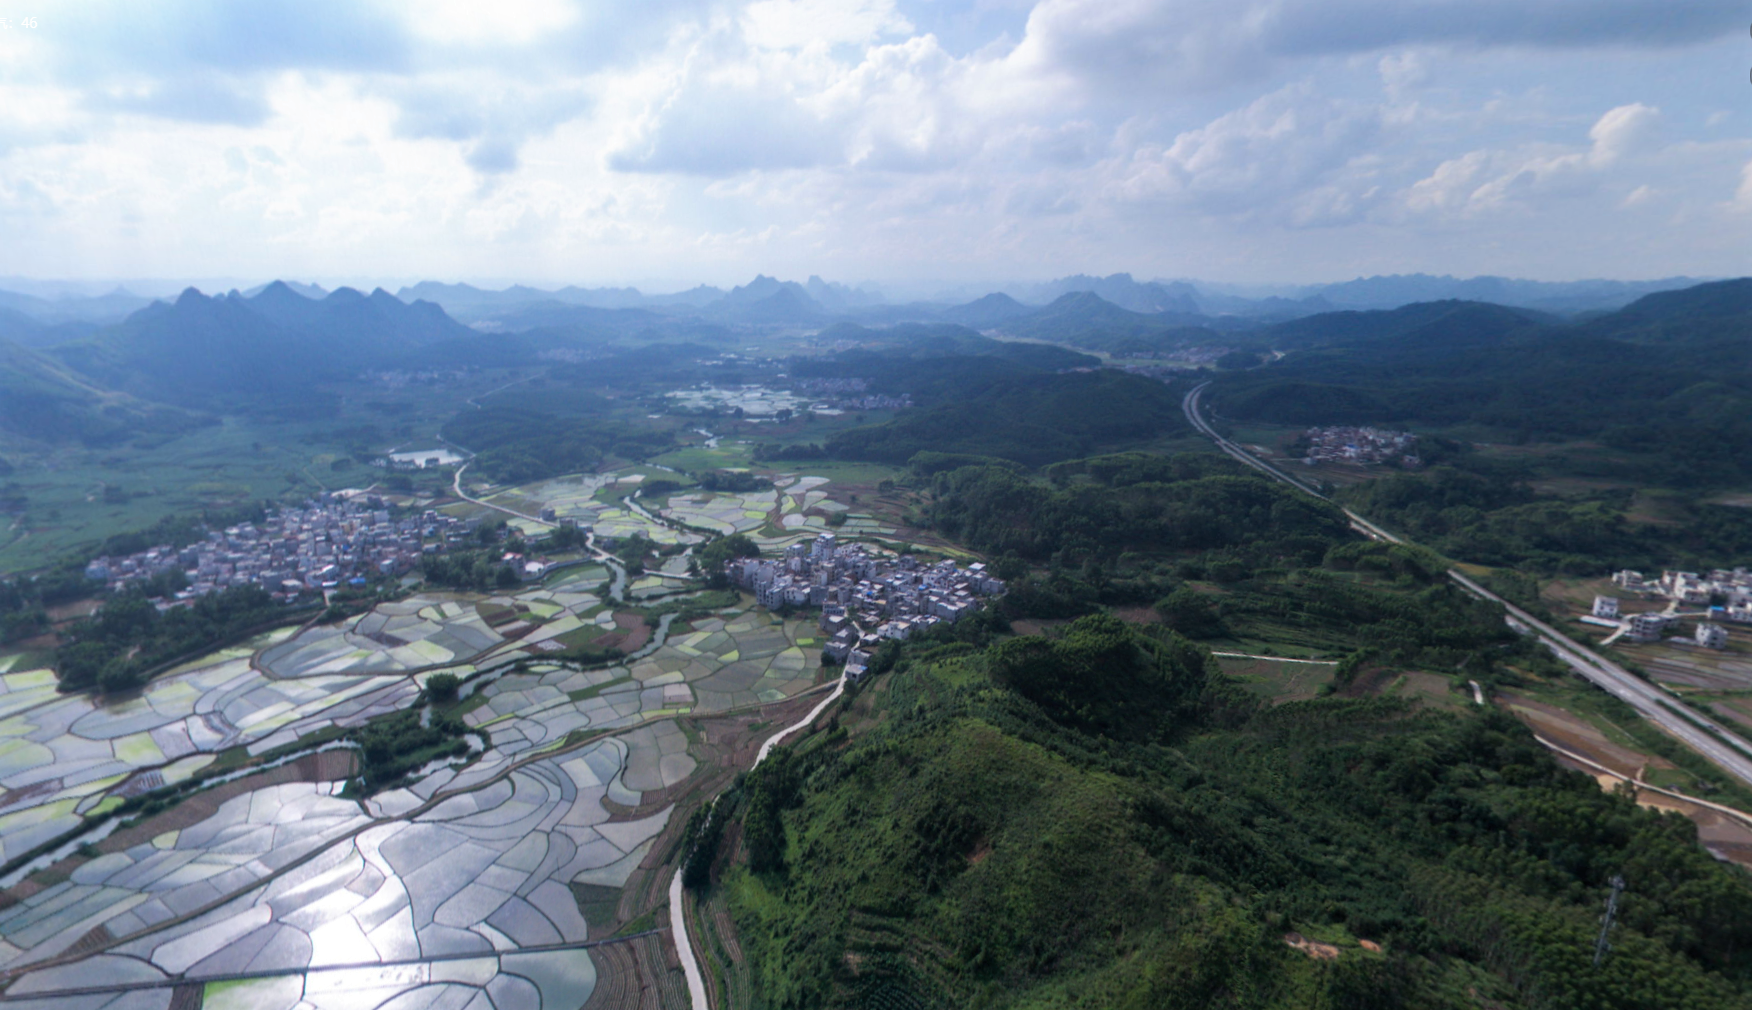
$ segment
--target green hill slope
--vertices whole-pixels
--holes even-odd
[[[162,433],[186,430],[207,422],[194,415],[96,386],[45,355],[6,341],[0,341],[0,439],[48,444],[82,443],[91,445],[112,444],[143,433]]]
[[[1357,344],[1387,341],[1438,346],[1494,344],[1509,334],[1552,322],[1551,318],[1524,310],[1477,302],[1451,300],[1407,305],[1393,310],[1333,312],[1310,316],[1268,327],[1260,335],[1274,347],[1284,349]]]
[[[776,1008],[1528,1008],[1742,1008],[1752,996],[1752,885],[1699,848],[1690,822],[1650,812],[1557,765],[1514,718],[1494,710],[1445,714],[1398,701],[1327,699],[1257,709],[1185,639],[1144,637],[1109,617],[1081,618],[1061,640],[1015,639],[975,653],[962,646],[910,647],[886,683],[858,703],[860,733],[826,732],[758,768],[735,797],[741,851],[720,878],[748,965],[751,1005]],[[1589,965],[1608,878],[1621,872],[1630,882],[1611,954],[1597,970]]]
[[[901,414],[887,423],[838,432],[827,440],[827,452],[841,458],[904,463],[923,450],[1011,459],[1029,465],[1040,465],[1087,454],[1096,448],[1153,438],[1181,429],[1185,424],[1176,394],[1161,382],[1112,370],[1054,373],[1028,368],[1003,358],[949,358],[926,360],[940,379],[955,365],[966,364],[970,373],[961,396],[945,395],[940,402]],[[942,391],[941,384],[931,383],[932,392]]]

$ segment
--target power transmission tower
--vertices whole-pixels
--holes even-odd
[[[1597,968],[1605,955],[1611,948],[1609,933],[1614,924],[1618,900],[1626,885],[1621,875],[1615,875],[1610,882],[1612,890],[1609,897],[1600,933],[1597,940],[1593,961],[1593,966]]]

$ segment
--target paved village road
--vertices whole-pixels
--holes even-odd
[[[692,1010],[711,1010],[702,974],[687,930],[682,875],[682,867],[678,867],[669,889],[669,908],[674,942],[687,979]],[[845,682],[842,676],[830,694],[800,720],[774,734],[764,742],[752,767],[757,767],[783,738],[809,725],[844,693]]]

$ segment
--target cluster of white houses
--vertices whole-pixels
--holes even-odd
[[[888,558],[875,555],[859,545],[840,547],[834,535],[826,532],[811,542],[790,545],[781,559],[746,558],[727,561],[726,571],[733,583],[754,593],[758,603],[769,608],[820,608],[820,627],[827,637],[823,657],[845,664],[847,677],[856,681],[866,673],[871,656],[883,639],[905,640],[917,631],[945,622],[953,623],[984,606],[982,598],[1002,595],[1006,586],[979,562],[963,568],[949,559],[925,566],[911,555]]]
[[[1752,623],[1752,572],[1744,567],[1730,570],[1718,569],[1705,574],[1680,571],[1664,571],[1658,579],[1648,581],[1642,573],[1630,570],[1621,571],[1613,576],[1613,582],[1625,590],[1645,595],[1662,597],[1684,606],[1708,606],[1714,603],[1724,611],[1726,619],[1740,623]]]
[[[1624,615],[1620,611],[1620,601],[1615,597],[1598,596],[1595,600],[1591,616],[1602,621],[1616,621],[1625,628],[1624,637],[1631,641],[1648,642],[1658,641],[1669,629],[1683,618],[1697,619],[1694,636],[1697,644],[1712,648],[1724,648],[1728,641],[1728,632],[1721,622],[1752,624],[1752,573],[1743,567],[1730,570],[1713,570],[1706,575],[1680,571],[1664,571],[1658,579],[1649,580],[1640,572],[1625,569],[1612,576],[1614,584],[1627,591],[1671,601],[1664,611]],[[1696,608],[1694,612],[1680,614],[1677,609],[1682,606]]]

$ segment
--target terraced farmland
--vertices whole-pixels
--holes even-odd
[[[0,893],[0,976],[8,997],[41,996],[23,1005],[113,1007],[563,1006],[604,1005],[595,992],[643,1007],[685,1006],[685,990],[658,934],[602,941],[662,888],[649,882],[670,856],[658,841],[679,828],[676,804],[696,802],[704,781],[719,781],[759,743],[707,743],[723,733],[684,728],[683,721],[793,698],[817,684],[813,625],[737,606],[656,630],[666,634],[621,665],[579,666],[555,660],[547,644],[615,634],[630,645],[653,634],[643,619],[586,591],[598,570],[554,579],[555,586],[500,596],[434,593],[385,604],[342,624],[284,629],[170,672],[132,699],[107,702],[56,693],[52,672],[32,669],[0,673],[0,855],[21,863]],[[423,682],[442,671],[465,678],[453,711],[476,740],[467,756],[435,760],[392,789],[359,795],[357,746],[335,736],[420,703]]]

